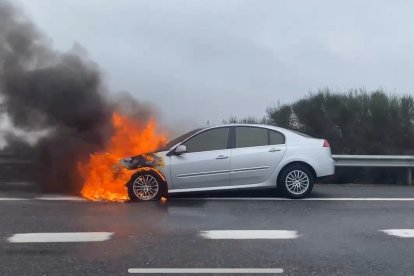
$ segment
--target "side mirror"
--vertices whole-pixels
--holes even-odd
[[[187,149],[185,145],[181,144],[182,145],[177,146],[174,151],[175,154],[179,155],[183,153],[187,152]]]

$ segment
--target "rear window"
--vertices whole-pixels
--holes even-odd
[[[269,145],[285,144],[285,139],[284,135],[276,131],[269,130]]]

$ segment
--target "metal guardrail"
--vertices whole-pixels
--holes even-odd
[[[335,165],[339,167],[399,167],[406,168],[407,176],[407,184],[411,186],[413,183],[414,160],[414,156],[390,155],[333,155],[333,159],[335,160]],[[4,153],[0,152],[0,163],[18,164],[31,163],[32,161],[24,158],[18,157],[11,153]]]
[[[414,156],[390,155],[333,155],[333,159],[335,160],[335,165],[341,167],[398,167],[407,168],[407,184],[411,186],[413,183],[413,178],[412,180],[414,165]]]

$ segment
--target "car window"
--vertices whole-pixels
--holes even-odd
[[[285,139],[284,135],[280,133],[275,131],[269,130],[269,145],[285,144]]]
[[[157,152],[164,151],[168,150],[175,145],[183,141],[199,131],[203,130],[203,128],[199,128],[188,132],[168,142],[164,145],[158,148],[153,152]]]
[[[250,147],[268,145],[268,134],[267,129],[254,127],[236,127],[235,131],[236,135],[236,146],[237,148],[246,147]]]
[[[187,148],[187,152],[196,152],[207,151],[218,150],[227,148],[227,142],[228,138],[229,128],[217,128],[215,129],[207,130],[197,135],[184,143]]]

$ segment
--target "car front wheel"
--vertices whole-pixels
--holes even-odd
[[[312,190],[314,182],[314,177],[310,170],[306,167],[302,165],[293,165],[283,170],[279,178],[278,185],[279,189],[287,196],[291,198],[303,198],[310,194]]]
[[[155,174],[149,173],[142,173],[132,177],[128,185],[128,192],[130,200],[138,200],[143,201],[156,200],[160,199],[164,185],[162,181]]]

